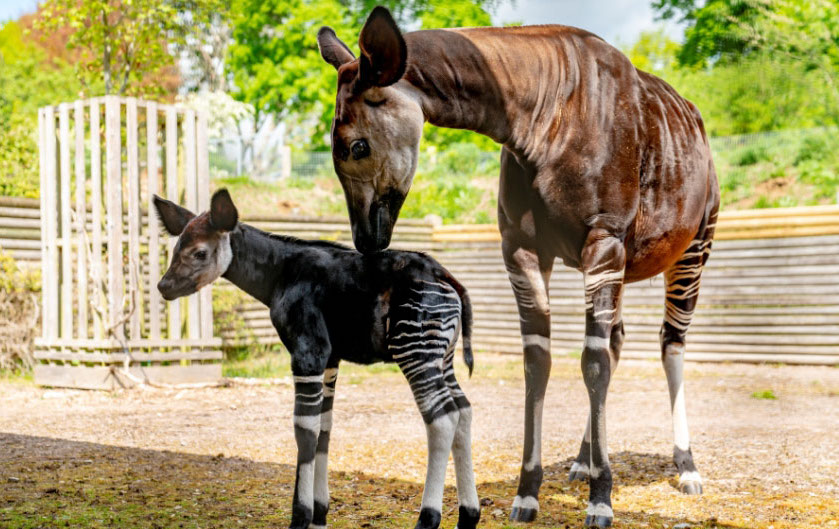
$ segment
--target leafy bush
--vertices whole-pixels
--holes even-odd
[[[820,161],[825,159],[828,154],[828,145],[823,136],[808,136],[803,140],[795,157],[794,164],[797,166],[803,162],[810,161]]]
[[[39,270],[20,268],[14,259],[0,249],[0,370],[30,369],[33,365],[32,350],[32,343],[38,325],[39,309],[40,274]]]
[[[39,196],[39,170],[37,146],[35,137],[37,126],[28,120],[18,115],[13,115],[9,120],[9,127],[0,125],[0,196],[12,196],[36,198]]]
[[[752,147],[749,147],[743,150],[735,160],[735,164],[739,166],[748,166],[753,165],[761,161],[766,161],[770,160],[770,156],[767,150],[764,146],[756,146]]]

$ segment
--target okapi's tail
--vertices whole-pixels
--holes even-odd
[[[454,288],[461,300],[462,307],[461,318],[461,324],[463,343],[463,359],[468,368],[470,378],[473,371],[474,359],[471,345],[472,325],[472,308],[470,299],[466,288],[453,277],[450,272],[441,266],[442,271],[442,275],[441,279]]]

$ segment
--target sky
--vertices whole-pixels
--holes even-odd
[[[649,0],[514,0],[515,5],[508,0],[492,17],[497,23],[520,21],[526,24],[539,24],[554,23],[575,26],[591,31],[613,44],[620,45],[627,45],[635,41],[641,31],[654,29],[665,24],[655,21]],[[18,18],[22,14],[33,11],[39,0],[0,0],[0,21]],[[682,28],[670,22],[665,27],[669,35],[677,40],[681,37]]]

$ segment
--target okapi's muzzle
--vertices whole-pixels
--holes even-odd
[[[167,301],[171,301],[191,294],[196,291],[196,286],[193,280],[183,280],[170,277],[167,273],[159,282],[157,286],[158,290],[163,298]]]
[[[393,229],[405,196],[395,190],[391,190],[370,205],[367,215],[351,215],[351,220],[354,245],[358,251],[364,254],[372,254],[387,249],[391,241]]]

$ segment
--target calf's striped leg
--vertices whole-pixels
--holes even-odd
[[[290,527],[294,529],[306,529],[312,521],[315,507],[314,497],[315,483],[315,460],[321,421],[321,413],[323,397],[323,374],[316,375],[294,376],[295,397],[294,412],[294,431],[298,451],[297,458],[296,478]]]
[[[452,449],[456,475],[459,513],[456,529],[475,529],[480,519],[480,504],[477,493],[473,469],[471,449],[471,431],[472,409],[470,404],[455,378],[453,363],[454,358],[454,343],[452,343],[444,361],[444,379],[459,412],[458,422],[456,426]],[[455,337],[459,334],[459,330],[455,330]]]
[[[450,347],[458,327],[461,310],[460,301],[453,289],[439,285],[424,283],[421,288],[414,291],[406,302],[399,305],[393,314],[396,323],[392,327],[389,348],[392,356],[407,379],[426,426],[428,448],[427,471],[421,510],[416,529],[437,529],[440,524],[446,467],[452,448],[460,417],[460,412],[446,379],[451,366],[451,354]],[[447,353],[450,358],[446,366]]]
[[[523,457],[517,494],[513,502],[510,519],[514,521],[529,522],[534,520],[539,510],[538,495],[543,475],[541,460],[541,434],[544,397],[551,369],[550,345],[550,311],[548,289],[552,260],[540,260],[536,252],[520,247],[514,248],[505,241],[503,251],[506,266],[519,312],[524,354],[525,388],[525,419]]]
[[[590,495],[585,522],[586,527],[610,527],[613,517],[611,498],[612,479],[607,449],[605,405],[611,374],[617,361],[611,346],[612,330],[619,318],[625,263],[625,251],[621,241],[604,230],[595,228],[590,231],[582,253],[582,265],[584,274],[586,305],[586,333],[581,362],[584,381],[589,394],[590,406],[590,448],[589,471]]]
[[[660,334],[663,365],[667,379],[672,411],[674,439],[674,462],[679,473],[679,489],[686,494],[702,494],[702,480],[693,460],[690,443],[686,411],[683,372],[686,336],[697,301],[702,270],[709,256],[716,215],[712,215],[710,222],[679,260],[665,274],[666,285],[665,316]]]
[[[332,413],[338,370],[337,365],[326,369],[323,380],[323,399],[320,416],[320,431],[318,436],[315,460],[314,494],[313,518],[309,529],[324,529],[326,525],[326,519],[329,506],[328,467],[328,449],[332,424]]]

